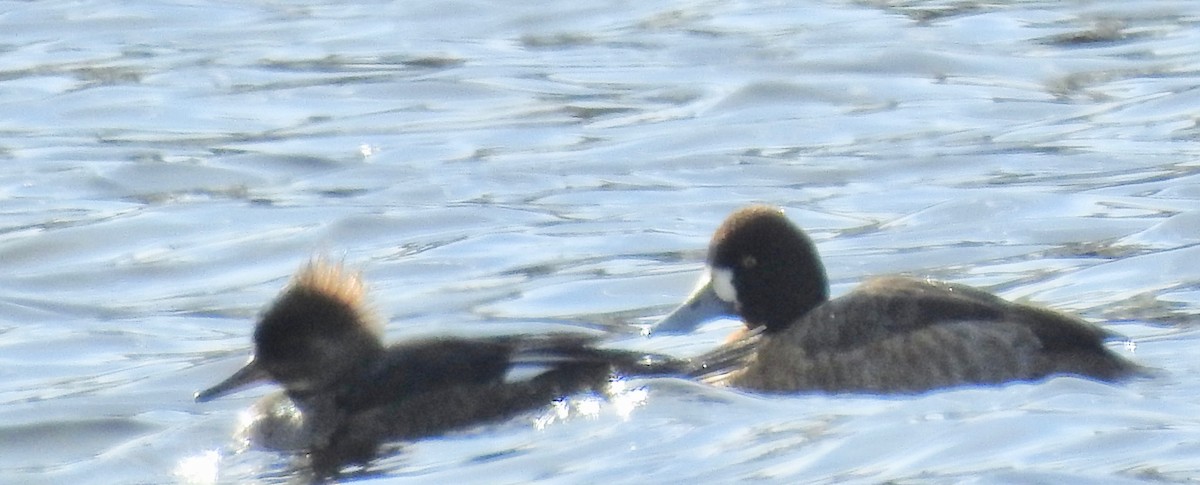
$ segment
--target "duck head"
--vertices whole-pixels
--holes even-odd
[[[283,386],[290,396],[305,395],[335,388],[348,376],[370,364],[384,352],[381,336],[382,325],[369,310],[365,298],[365,286],[358,274],[348,274],[341,265],[315,260],[300,270],[258,321],[254,334],[255,351],[250,361],[233,375],[215,386],[197,393],[194,400],[205,402],[237,391],[263,381],[273,381]]]
[[[651,334],[685,333],[708,320],[719,317],[740,317],[751,330],[762,326],[766,332],[782,330],[794,321],[829,298],[829,289],[825,271],[814,244],[806,234],[788,220],[780,209],[767,206],[752,206],[738,210],[727,218],[715,232],[708,249],[706,270],[696,290],[676,309],[651,328]]]

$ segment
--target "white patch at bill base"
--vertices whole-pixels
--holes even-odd
[[[736,303],[737,299],[737,292],[733,284],[733,271],[726,268],[711,268],[709,272],[710,283],[715,294],[722,300],[729,303]]]

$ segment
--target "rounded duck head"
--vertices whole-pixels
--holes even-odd
[[[721,316],[740,317],[749,329],[761,327],[769,334],[782,331],[808,312],[829,300],[828,280],[815,245],[809,237],[789,220],[780,209],[762,204],[740,209],[728,217],[716,231],[709,245],[706,274],[698,288],[675,310],[655,325],[651,333],[682,333],[691,330],[704,321]]]
[[[716,278],[718,273],[730,281],[733,292],[731,300],[735,302],[737,311],[749,327],[764,326],[767,332],[780,331],[797,319],[829,299],[829,288],[825,270],[814,244],[808,236],[788,219],[780,209],[768,206],[751,206],[737,211],[727,218],[717,230],[710,244],[708,252],[708,265]]]

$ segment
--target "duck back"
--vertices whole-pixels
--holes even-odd
[[[1034,380],[1057,374],[1072,374],[1111,381],[1135,372],[1136,368],[1103,345],[1108,334],[1084,321],[1050,310],[1011,302],[967,286],[895,277],[870,281],[852,293],[818,306],[784,329],[764,335],[745,367],[730,374],[731,385],[765,391],[821,390],[839,392],[916,392],[959,385]]]

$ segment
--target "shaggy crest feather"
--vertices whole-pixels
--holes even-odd
[[[367,286],[360,272],[348,270],[343,263],[333,263],[324,258],[315,258],[294,275],[285,294],[294,291],[311,291],[345,305],[353,312],[358,323],[376,334],[382,334],[383,326],[382,320],[376,315],[367,298]]]

